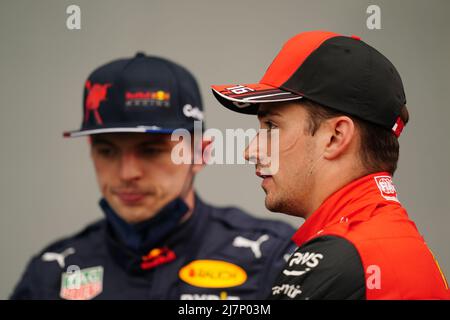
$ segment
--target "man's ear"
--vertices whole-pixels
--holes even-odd
[[[324,150],[323,157],[328,160],[332,160],[339,157],[348,151],[352,144],[355,140],[356,136],[356,130],[354,121],[350,117],[346,116],[340,116],[326,120],[326,125],[324,125],[326,144]]]
[[[204,166],[205,164],[209,159],[211,155],[211,145],[213,141],[202,138],[201,145],[199,146],[195,146],[194,149],[194,160],[193,169],[194,173],[198,173]],[[201,163],[196,163],[195,159],[201,159]]]

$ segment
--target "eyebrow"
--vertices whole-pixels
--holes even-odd
[[[273,116],[277,116],[281,117],[282,115],[279,113],[273,110],[258,110],[257,115],[258,119],[266,117],[271,115]]]
[[[95,138],[93,137],[91,141],[92,145],[104,144],[113,145],[111,146],[115,145],[111,142],[105,139],[100,138],[96,137]]]

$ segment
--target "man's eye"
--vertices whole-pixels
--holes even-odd
[[[114,150],[112,148],[108,148],[104,147],[103,148],[99,148],[97,149],[97,153],[98,153],[102,156],[106,157],[110,157],[114,155]]]
[[[265,126],[265,130],[266,129],[270,130],[273,129],[277,127],[270,121],[266,121],[264,122]]]

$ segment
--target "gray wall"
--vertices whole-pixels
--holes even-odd
[[[3,1],[0,5],[0,113],[0,260],[0,298],[6,298],[22,272],[28,259],[51,241],[74,232],[101,215],[96,203],[99,197],[85,139],[64,140],[61,135],[62,130],[77,128],[81,120],[82,85],[88,73],[100,64],[115,58],[129,56],[140,50],[170,58],[188,67],[199,79],[205,103],[208,126],[221,129],[258,127],[254,117],[240,117],[219,107],[210,93],[209,85],[236,81],[243,83],[259,80],[268,65],[286,39],[302,31],[316,29],[326,29],[350,35],[356,34],[388,56],[397,67],[403,78],[412,119],[401,139],[401,157],[396,178],[400,199],[439,260],[446,274],[450,276],[450,257],[448,229],[450,225],[450,173],[449,130],[450,110],[446,101],[449,92],[450,54],[448,16],[450,12],[450,2],[446,1],[214,1],[76,1]],[[264,195],[251,167],[243,165],[216,165],[207,168],[198,176],[197,189],[203,198],[217,205],[238,205],[261,217],[287,220],[297,227],[302,220],[268,212],[263,205]],[[70,4],[81,5],[82,30],[67,31],[65,9]],[[370,3],[381,6],[382,30],[368,30],[366,26],[366,9]]]

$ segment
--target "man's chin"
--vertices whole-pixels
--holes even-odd
[[[278,199],[273,196],[273,194],[269,193],[266,195],[265,202],[265,206],[269,211],[273,212],[282,213],[286,214],[291,215],[290,211],[288,206],[286,206],[286,202],[281,199]]]
[[[127,222],[131,224],[134,224],[139,223],[152,218],[154,217],[156,213],[151,212],[141,209],[140,210],[132,209],[123,209],[120,214],[121,218]]]
[[[271,196],[271,195],[266,192],[265,202],[265,206],[269,211],[276,212],[280,212],[279,209],[279,205]]]
[[[145,221],[155,216],[156,215],[156,211],[143,204],[141,205],[128,205],[121,203],[117,203],[114,209],[119,216],[128,223],[133,224]]]

